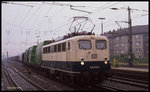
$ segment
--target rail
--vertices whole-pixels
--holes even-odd
[[[7,69],[8,72],[11,72],[8,70],[8,68],[12,69],[16,73],[18,74],[18,76],[22,77],[26,81],[26,84],[27,82],[38,90],[44,90],[45,91],[46,89],[43,88],[35,83],[34,82],[26,77],[27,77],[22,74],[18,70],[7,64],[7,66],[5,66],[3,65],[3,67],[5,67],[5,69]],[[13,80],[16,84],[18,88],[21,88],[22,91],[24,91],[23,88],[21,88],[21,86],[19,86],[19,84],[15,81],[15,79],[12,77],[12,75],[9,73],[9,75],[11,76],[11,79],[13,79]],[[6,65],[6,64],[5,64]],[[7,68],[6,68],[7,67]]]
[[[23,90],[16,82],[6,67],[7,66],[2,65],[2,67],[4,70],[4,72],[7,77],[7,81],[8,80],[10,79],[9,83],[11,80],[11,84],[12,82],[15,86],[15,89],[18,90],[23,91]],[[6,75],[6,73],[7,73],[7,74]],[[8,75],[9,76],[7,76],[7,75]]]

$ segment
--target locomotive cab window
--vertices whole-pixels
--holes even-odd
[[[96,49],[106,49],[106,41],[104,40],[97,40],[95,41],[96,47]]]
[[[91,46],[91,41],[89,40],[79,40],[78,42],[80,50],[81,49],[86,49],[84,50],[88,49],[91,49],[92,45]]]

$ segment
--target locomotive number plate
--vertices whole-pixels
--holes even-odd
[[[91,58],[97,58],[97,54],[93,54],[92,53]]]
[[[100,66],[90,66],[90,69],[100,69]]]

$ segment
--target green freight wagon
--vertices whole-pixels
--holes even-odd
[[[22,62],[24,62],[24,59],[25,55],[24,57],[25,53],[24,51],[22,54]]]
[[[36,65],[36,50],[37,46],[35,45],[29,48],[29,52],[28,56],[29,58],[28,63],[31,65]]]
[[[46,40],[48,41],[41,42],[41,43],[37,45],[36,52],[36,65],[39,66],[41,65],[42,61],[42,46],[52,43],[52,40]]]
[[[24,53],[23,59],[23,63],[26,64],[27,64],[27,56],[28,56],[27,54],[28,50],[27,49]]]

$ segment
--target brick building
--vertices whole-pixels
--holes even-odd
[[[143,25],[141,26],[133,26],[132,29],[132,48],[133,54],[134,54],[136,58],[148,58],[149,56],[149,32],[148,25]],[[103,34],[108,37],[110,46],[109,45],[110,49],[110,56],[117,56],[122,54],[126,54],[128,53],[129,41],[128,43],[129,37],[129,33],[128,28],[123,28],[125,29],[121,29],[110,31],[106,33]]]

